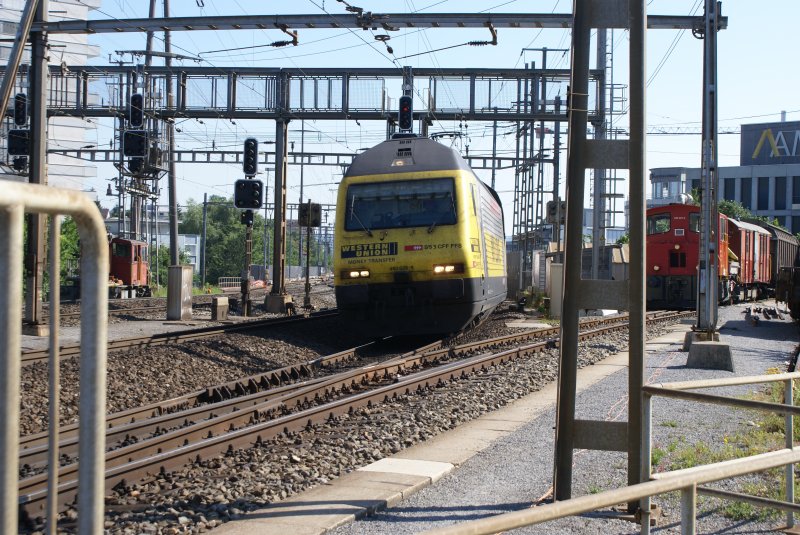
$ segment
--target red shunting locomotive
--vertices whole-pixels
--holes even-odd
[[[646,263],[647,285],[646,291],[648,308],[689,309],[696,307],[699,255],[700,223],[700,206],[685,204],[672,204],[648,209],[646,223]],[[798,247],[797,239],[786,231],[772,225],[758,221],[740,221],[720,214],[715,236],[719,258],[718,293],[720,304],[756,298],[765,298],[773,295],[780,268],[794,265]]]
[[[128,291],[130,297],[147,297],[151,295],[151,290],[148,282],[149,268],[148,245],[144,242],[114,236],[109,243],[110,270],[109,275],[109,297],[118,298],[122,296],[123,291]]]

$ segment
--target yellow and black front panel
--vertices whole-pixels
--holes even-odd
[[[482,199],[492,196],[455,151],[430,140],[419,138],[384,142],[355,159],[339,188],[335,234],[334,270],[337,304],[341,314],[371,329],[375,334],[440,333],[459,331],[480,314],[494,307],[505,296],[504,250],[496,250],[502,242],[502,211],[494,198],[489,203],[499,215],[501,238],[497,238],[495,229],[487,233],[481,226]],[[502,298],[498,287],[487,293],[490,273],[503,281]]]

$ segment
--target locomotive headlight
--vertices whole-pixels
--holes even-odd
[[[679,250],[680,248],[680,244],[676,244],[678,243],[674,244],[674,248],[675,250]]]
[[[656,265],[654,265],[653,268],[654,271],[658,271],[660,270],[660,266]]]
[[[352,270],[350,271],[346,271],[342,272],[342,277],[351,279],[360,278],[369,278],[370,274],[369,270]]]
[[[464,273],[464,264],[443,264],[441,265],[433,265],[433,272],[436,274]]]

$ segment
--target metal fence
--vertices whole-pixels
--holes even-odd
[[[623,503],[641,501],[641,534],[650,534],[650,497],[672,491],[681,491],[681,534],[695,534],[696,494],[700,493],[786,511],[788,528],[794,525],[793,512],[800,512],[800,506],[794,504],[794,464],[800,461],[800,448],[793,449],[793,414],[800,414],[800,407],[794,406],[792,381],[800,378],[800,372],[725,379],[644,385],[642,471],[644,482],[621,488],[432,530],[425,533],[441,535],[491,534],[589,512]],[[652,396],[657,396],[727,405],[733,407],[779,413],[785,415],[786,449],[675,471],[652,474],[651,457]],[[781,467],[785,467],[786,484],[784,501],[774,500],[703,487],[707,483]],[[784,404],[735,398],[712,394],[695,392],[690,390],[766,383],[785,382]]]
[[[59,281],[60,231],[60,214],[69,215],[76,221],[82,245],[81,273],[83,278],[82,288],[79,429],[78,533],[101,533],[103,528],[106,391],[107,307],[108,244],[102,219],[96,205],[81,192],[2,180],[3,194],[0,198],[0,283],[4,291],[0,292],[0,354],[0,401],[4,414],[0,429],[0,530],[4,533],[16,533],[18,528],[19,419],[21,370],[21,330],[23,219],[25,213],[50,214],[50,281]],[[59,316],[59,286],[53,283],[50,297],[49,430],[48,495],[46,515],[49,533],[55,533],[58,482],[59,346],[58,334]]]

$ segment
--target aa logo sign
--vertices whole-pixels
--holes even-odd
[[[790,123],[772,123],[753,125],[742,125],[740,161],[741,165],[756,165],[779,164],[800,163],[800,121]]]

